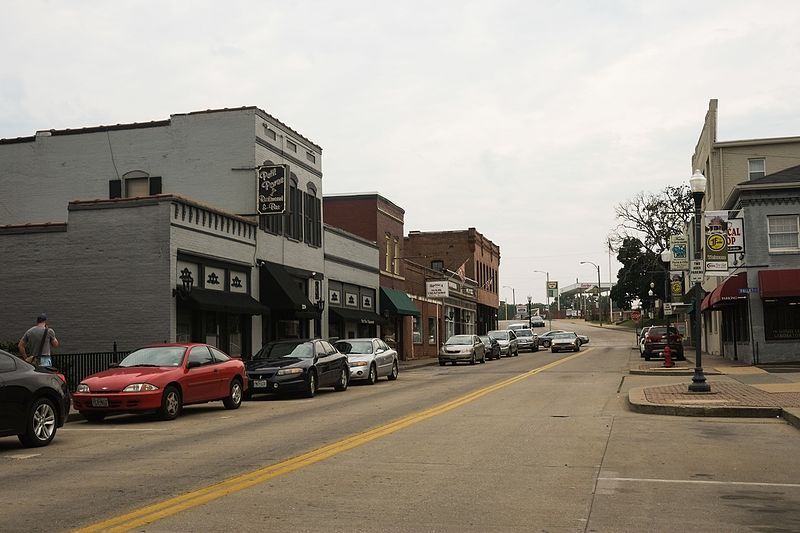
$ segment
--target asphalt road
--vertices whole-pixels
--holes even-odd
[[[632,333],[552,322],[591,336],[591,342],[578,354],[525,353],[480,365],[430,366],[405,371],[396,382],[352,386],[346,392],[322,391],[315,399],[258,399],[233,412],[222,409],[221,403],[187,408],[180,419],[168,423],[141,416],[113,417],[100,424],[69,423],[49,447],[33,450],[21,448],[15,439],[0,439],[0,531],[132,530],[137,531],[400,531],[404,532],[597,531],[800,531],[800,432],[779,420],[690,418],[635,414],[625,407],[629,387],[687,381],[686,377],[629,376],[628,368],[638,357]]]

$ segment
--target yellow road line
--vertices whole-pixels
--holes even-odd
[[[226,495],[238,492],[321,461],[451,410],[476,400],[486,395],[588,353],[592,348],[583,351],[470,393],[456,399],[423,411],[409,415],[389,423],[343,439],[278,463],[266,466],[184,494],[143,507],[126,514],[117,516],[77,530],[73,533],[114,532],[122,532],[146,525],[220,498]]]

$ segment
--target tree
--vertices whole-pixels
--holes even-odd
[[[660,255],[647,248],[637,237],[626,237],[623,241],[618,251],[617,259],[624,267],[619,271],[617,284],[611,289],[611,296],[618,307],[624,309],[630,309],[633,301],[638,300],[644,301],[649,297],[650,283],[654,284],[653,292],[663,299],[663,290],[666,273],[660,263]]]
[[[645,249],[659,253],[668,247],[670,236],[682,233],[693,212],[694,206],[689,187],[685,184],[678,186],[668,186],[658,193],[651,193],[639,192],[631,199],[615,206],[615,213],[621,223],[611,235],[611,239],[619,245],[628,237],[636,238],[642,242]]]

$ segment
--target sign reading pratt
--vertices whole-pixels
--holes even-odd
[[[685,235],[674,235],[670,237],[671,263],[670,265],[673,270],[689,271],[688,245],[688,237]]]
[[[728,211],[706,211],[705,216],[705,271],[706,275],[719,276],[728,276]]]
[[[257,212],[262,215],[277,214],[281,214],[285,212],[286,202],[286,180],[289,172],[288,165],[264,165],[257,168]]]
[[[447,281],[426,281],[426,297],[431,298],[440,298],[449,297],[449,285]]]

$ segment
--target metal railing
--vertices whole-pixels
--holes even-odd
[[[116,350],[116,342],[113,351],[107,352],[80,353],[72,354],[52,354],[53,367],[57,368],[66,378],[68,387],[70,391],[74,392],[78,384],[88,375],[108,369],[111,363],[118,362],[130,352],[120,352]]]

